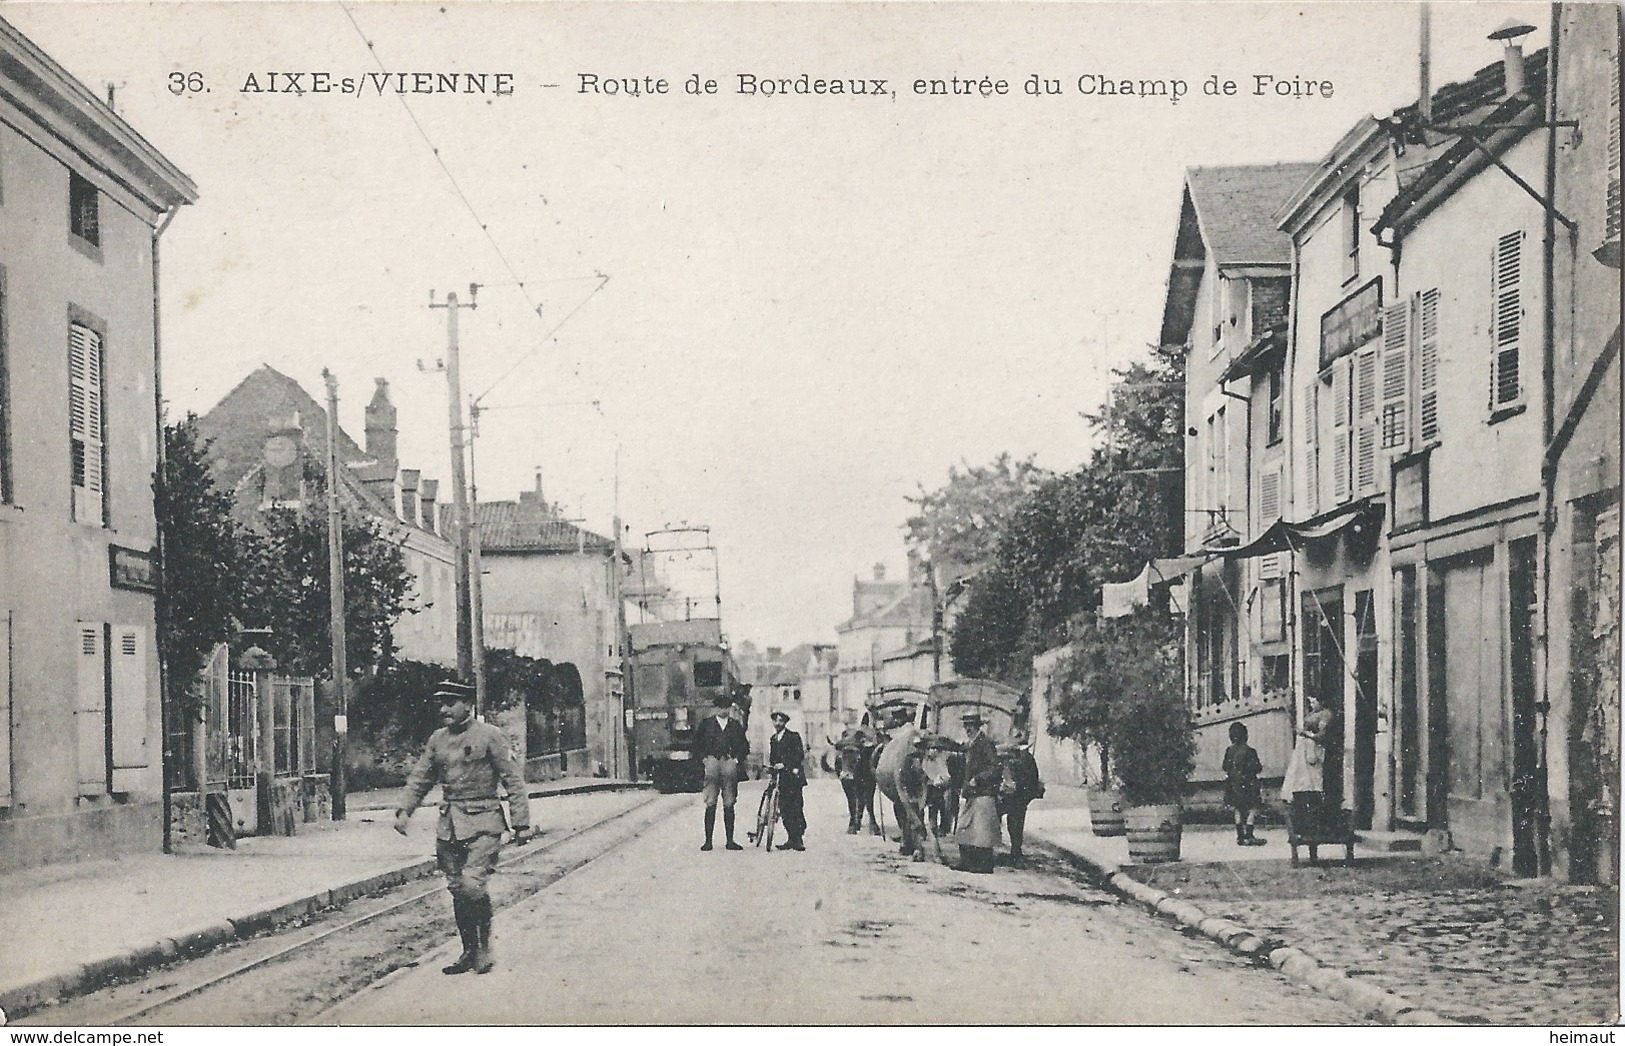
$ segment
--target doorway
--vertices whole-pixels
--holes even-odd
[[[1336,811],[1342,806],[1344,757],[1343,747],[1344,681],[1347,674],[1342,637],[1343,601],[1341,587],[1319,592],[1306,593],[1303,598],[1302,617],[1304,624],[1304,676],[1306,696],[1316,698],[1336,715],[1331,736],[1327,737],[1324,767],[1325,808]]]
[[[1370,831],[1374,821],[1377,717],[1378,648],[1373,591],[1368,590],[1355,593],[1355,689],[1353,714],[1353,807],[1355,828]]]

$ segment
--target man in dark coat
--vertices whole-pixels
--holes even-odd
[[[486,883],[496,866],[503,835],[511,820],[515,845],[525,845],[529,832],[528,791],[506,735],[498,727],[474,719],[475,689],[458,681],[438,683],[434,696],[441,704],[440,714],[445,726],[433,733],[407,781],[400,807],[395,812],[395,829],[405,836],[409,818],[436,782],[442,787],[442,801],[437,830],[436,852],[438,868],[446,876],[464,952],[442,971],[447,974],[487,973],[492,969],[491,938],[492,905]],[[506,791],[510,812],[506,822],[497,789],[499,782]]]
[[[805,748],[804,743],[798,732],[788,729],[789,715],[781,710],[776,710],[771,715],[775,728],[769,742],[769,764],[777,773],[781,817],[789,837],[783,849],[804,851],[804,833],[806,829],[803,800]]]
[[[724,696],[715,700],[714,715],[701,720],[695,730],[691,751],[692,756],[701,760],[704,770],[704,820],[705,840],[701,851],[712,851],[717,801],[722,801],[727,850],[743,850],[735,841],[735,806],[739,771],[749,754],[749,745],[743,724],[731,717],[731,701]]]
[[[1000,836],[997,796],[1002,773],[995,744],[986,734],[983,717],[974,711],[962,715],[962,722],[970,738],[965,754],[963,796],[964,807],[960,814],[957,837],[961,853],[960,871],[990,873],[994,870],[994,855]]]
[[[1000,804],[1008,825],[1011,865],[1022,868],[1024,861],[1022,850],[1026,814],[1029,802],[1044,797],[1045,791],[1034,756],[1023,731],[1014,728],[1010,734],[1011,746],[1001,754],[1014,786],[1014,791],[1000,796]]]

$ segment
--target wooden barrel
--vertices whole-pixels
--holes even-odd
[[[1125,834],[1123,806],[1120,795],[1113,791],[1103,789],[1089,788],[1087,794],[1092,832],[1095,836],[1110,837],[1121,836]]]
[[[1146,864],[1176,861],[1180,859],[1181,830],[1182,824],[1180,807],[1176,804],[1129,807],[1124,813],[1129,856],[1132,860]]]

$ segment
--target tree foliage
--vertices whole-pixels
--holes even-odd
[[[274,508],[263,513],[258,526],[243,529],[240,557],[244,587],[242,621],[246,627],[271,629],[271,635],[261,645],[277,659],[280,670],[289,674],[320,676],[331,675],[328,528],[326,512],[305,506],[322,504],[321,485],[316,483],[317,494],[299,508]],[[379,521],[345,509],[342,513],[346,651],[348,672],[358,674],[384,666],[394,658],[393,623],[407,610],[406,599],[412,581],[400,544],[385,533]]]
[[[1195,725],[1183,694],[1183,652],[1181,628],[1167,616],[1148,609],[1113,624],[1113,645],[1106,657],[1119,692],[1113,695],[1106,710],[1106,731],[1112,757],[1111,770],[1127,802],[1137,805],[1178,802],[1195,764]]]
[[[978,572],[994,560],[1004,525],[1011,512],[1052,474],[1036,465],[1031,457],[1018,460],[1003,452],[990,464],[978,466],[951,466],[946,485],[928,492],[922,485],[918,496],[907,499],[918,509],[905,523],[905,538],[909,546],[940,569],[939,580],[961,577]]]
[[[158,605],[157,640],[168,671],[167,680],[171,698],[183,693],[216,644],[231,638],[242,595],[238,526],[231,515],[232,497],[214,486],[207,459],[208,443],[199,435],[196,414],[190,412],[181,422],[164,426],[165,453],[160,483],[155,484],[155,509],[163,550],[161,596]]]
[[[959,674],[1026,679],[1033,654],[1067,641],[1085,612],[1099,606],[1101,584],[1137,576],[1148,559],[1177,552],[1182,541],[1183,501],[1183,355],[1177,350],[1156,349],[1150,359],[1117,371],[1109,403],[1097,414],[1085,416],[1101,437],[1088,462],[1074,471],[1043,480],[1007,515],[991,560],[997,590],[975,592],[951,628],[950,647]]]

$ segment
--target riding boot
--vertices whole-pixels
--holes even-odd
[[[1243,846],[1248,845],[1247,840],[1250,833],[1250,827],[1243,823],[1239,822],[1236,825],[1236,842],[1238,846]]]
[[[713,839],[716,816],[716,808],[712,806],[707,806],[704,812],[704,823],[705,841],[701,848],[702,851],[709,851],[713,849]]]
[[[1255,827],[1251,822],[1245,825],[1245,839],[1242,845],[1253,846],[1259,846],[1266,845],[1266,841],[1255,836]]]
[[[493,911],[491,899],[487,896],[475,902],[474,924],[477,946],[472,965],[473,971],[477,974],[485,974],[490,972],[494,966],[494,959],[491,948],[491,928]]]
[[[454,917],[463,948],[461,955],[452,963],[442,968],[443,974],[452,975],[465,973],[474,968],[475,954],[478,948],[477,933],[471,914],[469,902],[453,897]]]
[[[742,846],[735,842],[734,836],[735,824],[735,812],[733,807],[724,807],[723,812],[726,841],[725,850],[743,850]]]

